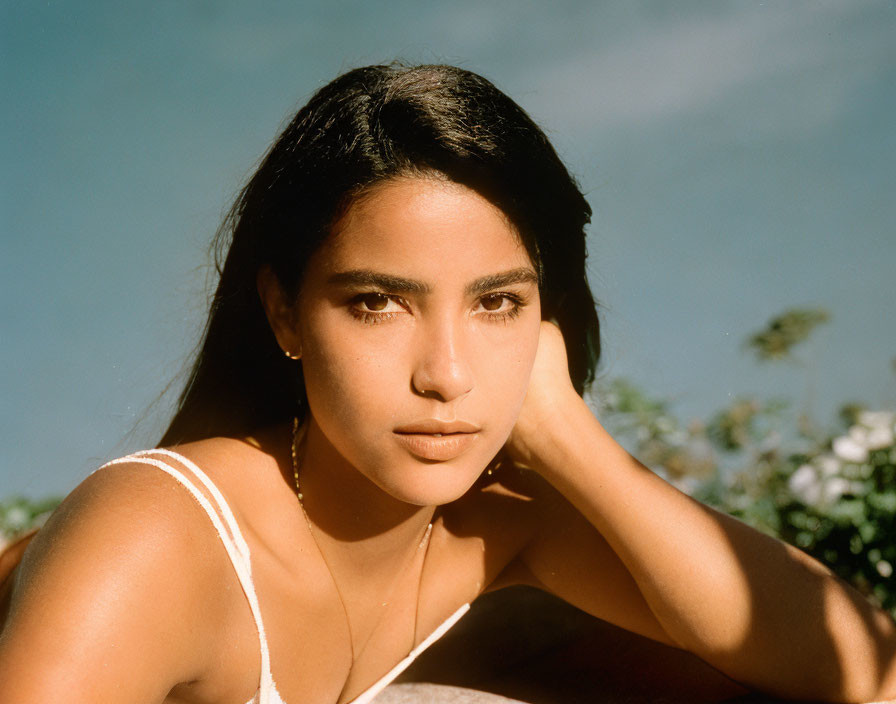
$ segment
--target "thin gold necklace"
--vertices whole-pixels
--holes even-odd
[[[351,625],[346,603],[332,569],[316,537],[313,525],[304,507],[304,496],[301,489],[299,480],[298,441],[299,421],[296,416],[293,421],[291,444],[291,456],[294,479],[295,491],[301,510],[313,541],[322,560],[328,571],[342,608],[348,632],[351,656],[351,665],[350,672],[358,658],[362,655],[367,645],[378,628],[383,618],[394,591],[407,568],[407,564],[401,569],[386,594],[386,600],[381,602],[381,612],[360,649],[356,652]],[[421,549],[428,546],[433,525],[431,520],[426,527],[416,549],[412,554],[407,563],[411,563]],[[419,605],[419,597],[423,570],[421,564],[420,575],[417,587],[417,602],[415,606],[414,627],[411,647],[416,643]]]

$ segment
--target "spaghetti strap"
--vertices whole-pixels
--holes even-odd
[[[257,694],[246,704],[284,704],[271,674],[269,648],[257,595],[252,577],[250,551],[232,511],[222,493],[207,475],[192,460],[165,448],[138,452],[128,456],[110,461],[100,467],[96,471],[112,466],[133,463],[151,466],[165,472],[183,486],[206,513],[218,534],[236,573],[248,602],[258,632],[261,660],[261,672]],[[449,630],[471,607],[465,603],[384,676],[353,700],[349,704],[368,704],[424,651]],[[165,457],[182,465],[208,492],[209,496],[205,495],[189,476],[179,469],[153,455]]]
[[[425,639],[394,667],[375,683],[348,704],[368,704],[384,689],[390,684],[406,669],[411,665],[418,656],[446,633],[471,608],[469,603],[462,606],[440,625]]]
[[[148,450],[107,462],[95,471],[111,466],[132,463],[150,465],[166,473],[182,485],[205,511],[216,530],[229,557],[248,602],[258,632],[261,660],[261,671],[258,695],[251,701],[265,704],[282,701],[277,693],[270,670],[270,655],[261,612],[252,576],[250,552],[232,512],[224,497],[207,475],[188,459],[170,450]],[[214,503],[207,498],[184,473],[161,460],[148,455],[159,454],[175,460],[191,471],[212,496]]]
[[[140,457],[157,454],[174,459],[182,464],[194,474],[211,494],[215,501],[216,505],[229,529],[236,546],[246,562],[251,573],[250,553],[248,545],[244,539],[229,505],[218,488],[204,472],[193,462],[184,456],[170,450],[160,448],[153,450],[146,450],[134,453],[131,457]]]

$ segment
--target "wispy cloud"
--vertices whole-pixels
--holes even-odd
[[[852,20],[870,5],[828,4],[764,6],[760,3],[728,5],[730,13],[707,17],[706,13],[643,22],[644,30],[610,41],[574,46],[526,77],[541,89],[528,100],[534,112],[561,116],[565,129],[644,128],[674,120],[705,116],[748,99],[753,92],[770,89],[778,102],[777,109],[752,110],[744,105],[752,130],[803,131],[831,123],[849,103],[851,77],[893,58],[892,39],[896,16],[891,14],[890,27],[864,27],[857,47],[843,40],[843,34],[852,31]]]

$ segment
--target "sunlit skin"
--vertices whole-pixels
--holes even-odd
[[[556,326],[542,320],[535,268],[510,221],[486,199],[464,187],[435,177],[395,179],[376,185],[352,204],[311,260],[297,298],[287,297],[268,270],[259,271],[258,292],[281,349],[301,358],[310,409],[298,454],[304,512],[296,499],[291,454],[291,423],[282,423],[245,438],[208,438],[176,448],[204,469],[231,504],[252,554],[252,575],[267,630],[273,677],[286,703],[345,704],[377,681],[451,614],[486,591],[520,583],[545,589],[599,618],[666,645],[691,651],[710,664],[693,683],[696,701],[716,701],[747,691],[734,681],[798,699],[856,702],[896,698],[896,629],[888,618],[808,556],[692,500],[644,468],[609,436],[571,385],[563,337]],[[241,587],[205,513],[167,476],[130,463],[91,475],[70,495],[34,540],[16,574],[16,590],[0,641],[0,702],[245,704],[259,688],[259,639]],[[505,465],[492,476],[481,474],[502,447],[526,469]],[[431,522],[431,538],[421,550],[421,539]]]

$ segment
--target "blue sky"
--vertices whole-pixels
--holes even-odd
[[[0,442],[0,494],[66,492],[100,461],[155,442],[170,407],[170,395],[154,402],[183,367],[197,339],[210,289],[207,246],[225,209],[278,129],[311,92],[348,67],[396,59],[459,64],[491,78],[542,123],[588,195],[596,215],[589,236],[592,286],[602,305],[605,351],[602,375],[629,377],[656,395],[672,398],[684,417],[705,415],[744,393],[790,396],[829,423],[840,402],[857,399],[878,407],[896,405],[896,323],[896,134],[896,6],[895,2],[389,2],[250,2],[186,0],[143,3],[86,1],[3,4],[0,10],[0,288]],[[742,340],[780,310],[797,305],[827,307],[834,317],[800,353],[800,365],[760,367],[743,351]]]

